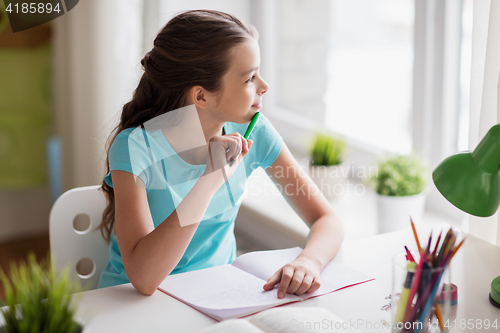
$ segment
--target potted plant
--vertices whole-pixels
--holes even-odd
[[[4,320],[0,329],[0,333],[25,333],[29,332],[76,333],[81,333],[84,327],[75,320],[76,300],[68,295],[82,290],[77,282],[71,282],[68,269],[59,276],[56,275],[53,269],[49,269],[48,262],[37,263],[34,254],[30,254],[26,264],[21,264],[18,268],[15,264],[11,264],[10,280],[0,269],[0,282],[4,285],[5,299],[1,305],[0,312]]]
[[[335,137],[328,133],[316,133],[310,153],[309,175],[328,200],[336,198],[343,192],[348,173],[348,167],[342,164],[345,145],[345,141]]]
[[[378,164],[378,173],[369,179],[377,194],[377,210],[378,232],[383,233],[408,228],[410,215],[417,225],[422,220],[425,207],[426,194],[424,192],[427,182],[427,168],[422,160],[416,155],[398,155],[382,159]]]

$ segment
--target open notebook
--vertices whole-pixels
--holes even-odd
[[[299,247],[280,250],[251,252],[240,256],[231,264],[213,267],[169,276],[160,285],[158,289],[174,297],[213,318],[220,321],[225,319],[243,317],[281,304],[300,301],[335,291],[347,287],[373,280],[373,278],[337,263],[330,262],[326,265],[321,274],[321,286],[316,292],[299,295],[286,294],[281,300],[277,296],[277,285],[273,290],[264,291],[263,286],[272,275],[279,269],[296,258],[303,250]]]
[[[241,333],[290,333],[341,332],[346,333],[348,332],[357,333],[362,331],[353,328],[353,325],[341,319],[322,307],[288,307],[286,308],[276,308],[264,311],[250,318],[248,321],[243,319],[231,319],[208,327],[196,333],[232,333],[236,332]]]

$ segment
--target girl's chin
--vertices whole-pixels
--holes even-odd
[[[251,111],[249,115],[249,117],[247,117],[247,123],[250,123],[252,119],[258,111],[259,112],[261,111],[257,109],[256,111],[255,109]]]
[[[259,110],[254,108],[251,108],[247,113],[241,116],[236,119],[227,121],[241,124],[249,124],[256,113],[260,111]]]

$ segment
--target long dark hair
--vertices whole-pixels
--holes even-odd
[[[141,61],[144,72],[134,93],[132,100],[124,105],[119,123],[109,136],[107,144],[106,173],[109,173],[109,148],[116,137],[122,130],[139,126],[145,122],[167,112],[186,106],[186,94],[191,87],[198,85],[213,93],[221,92],[222,88],[222,78],[229,68],[232,48],[250,38],[258,39],[258,33],[255,27],[240,20],[234,16],[226,13],[210,10],[195,10],[182,12],[170,20],[162,29],[154,40],[154,46],[151,51],[147,53]],[[103,214],[102,222],[99,227],[104,238],[109,242],[114,229],[115,217],[115,201],[113,188],[103,181],[102,188],[107,198],[107,206]]]

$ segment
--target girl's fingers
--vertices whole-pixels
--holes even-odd
[[[314,274],[307,274],[301,270],[297,270],[292,267],[284,266],[273,275],[266,283],[263,288],[267,291],[272,290],[276,284],[279,284],[278,291],[278,298],[283,298],[286,293],[300,295],[304,293],[314,293],[320,286],[319,278],[314,278]]]
[[[296,295],[300,295],[308,291],[311,287],[313,283],[313,279],[314,280],[312,275],[308,274],[303,278],[302,283],[300,286],[295,292]]]
[[[232,143],[232,147],[231,151],[226,157],[227,160],[230,167],[231,167],[240,155],[241,152],[240,143],[238,139],[236,139],[236,143]]]
[[[242,150],[242,152],[240,156],[239,157],[239,162],[241,163],[244,157],[248,154],[253,143],[252,140],[247,140],[246,142],[247,148]]]
[[[246,141],[243,136],[240,135],[242,134],[236,133],[237,147],[237,153],[235,159],[240,156],[244,148],[245,142]]]
[[[287,290],[292,279],[294,273],[294,269],[293,268],[288,266],[284,266],[282,270],[282,272],[280,284],[278,290],[278,298],[282,298],[284,297]]]
[[[240,159],[240,163],[243,157],[245,156],[249,149],[248,141],[240,134],[238,133],[233,133],[226,136],[233,136],[236,141],[236,146],[234,150],[230,150],[227,155],[229,164],[231,167],[237,159]]]
[[[288,293],[292,294],[296,293],[299,288],[300,286],[301,288],[304,278],[304,272],[300,270],[295,270],[291,281],[286,291]]]
[[[248,151],[248,143],[246,139],[238,133],[233,133],[222,136],[218,136],[211,139],[209,143],[209,157],[207,160],[207,172],[209,173],[228,166],[230,169],[237,160],[239,164]]]
[[[276,284],[281,280],[281,273],[282,269],[280,269],[268,280],[264,286],[264,290],[268,291],[269,290],[273,289]]]
[[[244,151],[247,152],[248,152],[249,148],[249,145],[248,140],[247,140],[243,138],[244,146]]]
[[[232,137],[227,139],[228,140],[227,143],[226,143],[229,150],[227,156],[230,157],[234,157],[237,155],[238,147],[239,144],[238,143],[237,138]]]
[[[320,285],[320,280],[319,278],[315,278],[312,283],[311,287],[305,292],[310,293],[312,293],[316,291],[320,288],[321,284]]]
[[[228,148],[234,153],[236,151],[239,144],[238,143],[239,138],[235,135],[233,134],[230,134],[223,136],[221,140],[224,145]]]

